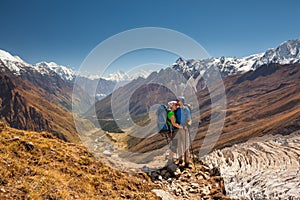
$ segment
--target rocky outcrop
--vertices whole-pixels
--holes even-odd
[[[300,132],[287,136],[275,136],[266,139],[262,138],[257,138],[256,140],[215,151],[203,159],[212,166],[210,167],[216,166],[220,167],[221,175],[224,178],[225,186],[227,193],[230,197],[240,199],[244,198],[247,199],[300,199],[300,145]]]
[[[201,164],[197,163],[196,168],[181,168],[177,165],[173,164],[158,170],[149,171],[148,168],[148,173],[153,182],[157,184],[162,187],[169,196],[173,196],[173,198],[166,198],[169,199],[229,199],[226,195],[223,178],[220,175],[218,168],[210,168],[202,162]],[[147,167],[141,170],[147,171]]]

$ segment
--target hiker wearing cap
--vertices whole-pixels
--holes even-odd
[[[183,129],[179,129],[177,135],[178,133],[178,147],[177,151],[179,158],[179,165],[191,168],[190,161],[190,153],[189,148],[190,144],[189,137],[188,126],[192,124],[190,109],[186,106],[184,104],[185,100],[183,96],[179,96],[178,98],[177,96],[177,102],[179,106],[177,110],[176,109],[175,117],[178,124],[183,127]]]
[[[178,101],[170,101],[172,102],[168,102],[168,106],[167,121],[169,128],[170,126],[171,138],[175,137],[174,136],[174,132],[173,128],[178,129],[178,130],[183,129],[183,126],[179,125],[175,117],[175,111],[178,109],[179,105],[177,102]],[[176,151],[176,147],[173,143],[173,140],[170,145],[170,149],[168,161],[168,165],[174,162],[174,152]]]

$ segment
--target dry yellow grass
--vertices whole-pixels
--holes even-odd
[[[43,132],[42,133],[22,131],[10,128],[0,122],[0,199],[127,199],[156,199],[156,197],[151,191],[155,186],[142,175],[121,173],[105,165],[94,157],[84,146],[64,142],[56,138],[49,133]]]

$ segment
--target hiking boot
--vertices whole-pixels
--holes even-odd
[[[185,167],[185,163],[183,161],[178,165],[180,168],[184,168]]]
[[[183,166],[186,168],[191,169],[193,168],[192,165],[193,164],[187,163]]]
[[[178,165],[182,165],[184,163],[183,160],[176,160],[178,161],[174,164]]]

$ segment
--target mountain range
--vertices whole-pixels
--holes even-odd
[[[237,147],[244,149],[243,154],[245,158],[259,158],[256,152],[267,153],[264,149],[271,148],[272,142],[266,142],[263,149],[260,145],[252,145],[253,151],[244,148],[247,141],[254,138],[267,137],[272,135],[289,136],[296,131],[300,130],[300,39],[286,41],[275,48],[262,53],[252,55],[242,58],[229,57],[211,58],[200,60],[179,58],[169,67],[151,73],[145,72],[144,75],[130,76],[120,71],[106,78],[77,76],[73,70],[52,62],[42,62],[35,64],[30,64],[13,55],[0,49],[0,120],[5,128],[2,132],[2,146],[15,151],[1,150],[5,167],[0,178],[0,183],[5,184],[18,179],[9,179],[10,175],[6,171],[10,170],[11,162],[6,155],[9,151],[11,156],[15,157],[13,162],[18,162],[20,152],[30,157],[29,151],[38,154],[32,160],[23,157],[30,165],[43,166],[48,166],[49,160],[42,159],[45,152],[47,157],[52,158],[65,174],[70,173],[69,168],[78,178],[78,170],[88,171],[95,178],[94,166],[90,169],[82,166],[88,161],[89,167],[95,161],[80,155],[88,155],[85,149],[70,143],[65,143],[61,140],[76,143],[81,143],[74,121],[80,123],[92,145],[97,141],[89,130],[96,130],[98,122],[102,129],[112,133],[107,133],[116,145],[125,147],[130,152],[130,156],[140,163],[151,158],[135,157],[135,153],[150,152],[167,144],[165,139],[157,131],[155,126],[148,128],[153,116],[149,114],[153,105],[164,104],[168,101],[174,99],[190,82],[195,92],[196,104],[192,105],[192,114],[198,108],[201,114],[192,119],[196,125],[196,134],[192,146],[195,153],[201,153],[200,149],[210,149],[209,142],[213,142],[210,137],[206,137],[208,129],[219,123],[218,116],[225,114],[225,121],[219,138],[213,149],[225,149],[215,154],[213,159],[221,157],[225,168],[231,167],[231,163],[236,163],[233,173],[241,168],[248,168],[247,160],[242,157],[233,157],[237,153],[228,154],[228,148]],[[218,93],[219,89],[216,83],[211,83],[212,88],[208,88],[206,79],[210,74],[212,68],[219,70],[223,79],[225,94]],[[135,135],[135,128],[128,122],[130,118],[136,124],[147,129],[146,138]],[[227,110],[213,111],[211,107],[213,99],[219,106],[225,97],[227,102]],[[241,185],[230,184],[233,176],[226,177],[225,181],[235,194],[240,194],[234,188],[245,188]],[[17,176],[24,177],[27,172],[36,177],[36,172],[26,167],[25,172],[21,171]],[[75,109],[71,106],[80,103],[83,97],[87,107]],[[258,179],[265,179],[263,172],[259,177],[252,177],[249,183],[256,184]],[[0,190],[0,196],[6,192],[15,190],[7,185]],[[284,149],[279,155],[289,151],[283,142],[278,149]],[[297,191],[288,193],[284,198],[297,197]],[[270,164],[274,156],[262,159]],[[66,159],[71,167],[62,168]],[[80,85],[74,95],[74,87],[76,83]],[[75,153],[70,157],[65,148]],[[286,186],[289,190],[289,180],[285,180]],[[256,167],[255,160],[250,160],[251,164]],[[293,158],[300,160],[296,153]],[[77,112],[85,114],[77,117]],[[252,186],[248,184],[247,189],[251,190]],[[6,124],[11,127],[19,129],[6,128]],[[81,148],[79,155],[75,152]],[[208,143],[204,143],[204,139],[208,139]],[[293,161],[294,166],[300,166]],[[265,186],[260,183],[259,188]],[[189,95],[186,100],[192,99]],[[48,184],[47,189],[53,186]],[[248,195],[254,193],[247,191]],[[30,132],[21,130],[37,131]],[[294,144],[299,141],[293,140]],[[99,163],[100,168],[104,167]],[[230,156],[225,158],[225,154]],[[297,172],[295,177],[299,177]]]
[[[227,103],[227,109],[225,122],[220,139],[214,148],[220,148],[242,142],[246,141],[250,138],[267,134],[288,134],[300,128],[299,123],[300,119],[299,80],[299,62],[300,58],[299,49],[300,39],[286,41],[276,48],[267,50],[265,53],[257,54],[240,59],[236,58],[212,58],[204,60],[185,60],[180,58],[171,66],[158,72],[154,72],[145,79],[141,78],[134,80],[95,104],[96,112],[96,117],[92,109],[86,113],[87,118],[94,120],[97,119],[101,127],[109,131],[132,132],[131,123],[120,128],[113,119],[117,116],[118,124],[122,121],[126,121],[129,116],[136,123],[143,126],[147,125],[152,117],[148,113],[151,107],[155,104],[164,104],[168,101],[174,99],[177,91],[181,91],[180,87],[184,87],[187,82],[191,81],[195,83],[196,93],[199,105],[191,105],[200,109],[200,119],[195,119],[200,122],[194,144],[194,148],[200,148],[209,126],[212,116],[218,115],[218,113],[211,113],[211,99],[219,100],[222,96],[215,95],[211,97],[203,79],[211,67],[220,69],[224,81]],[[143,152],[157,148],[164,142],[156,139],[155,127],[152,131],[154,136],[145,140],[131,135],[128,139],[127,144],[132,151]],[[129,115],[123,105],[127,105],[127,100],[129,100]],[[112,100],[115,107],[114,114],[112,111]],[[184,78],[179,75],[183,74]]]
[[[185,60],[180,58],[167,69],[163,69],[159,72],[153,72],[149,75],[145,72],[134,77],[120,71],[115,74],[111,74],[108,78],[101,78],[93,79],[86,77],[77,77],[78,82],[82,88],[81,94],[85,94],[88,106],[92,106],[95,101],[94,99],[103,101],[95,104],[101,104],[97,110],[100,119],[110,118],[110,106],[103,106],[103,102],[109,102],[111,92],[117,89],[116,85],[123,81],[123,87],[117,92],[126,91],[127,96],[133,93],[129,92],[138,89],[133,95],[139,95],[139,91],[147,90],[150,88],[136,88],[142,84],[146,84],[155,91],[158,87],[153,84],[153,80],[172,88],[172,84],[181,87],[180,84],[189,80],[193,80],[198,90],[205,89],[205,84],[202,77],[205,77],[209,68],[213,67],[219,69],[223,77],[228,77],[241,74],[258,69],[262,66],[269,65],[273,63],[282,64],[292,64],[299,63],[300,57],[299,49],[300,47],[300,39],[286,41],[275,48],[270,49],[263,53],[256,54],[242,58],[229,57],[211,58],[203,60],[197,60],[191,59]],[[65,125],[50,125],[57,118],[53,116],[46,120],[39,122],[25,116],[30,116],[30,112],[33,112],[31,107],[35,108],[40,107],[40,109],[35,109],[36,112],[43,113],[49,113],[47,110],[43,111],[42,107],[37,105],[44,101],[57,105],[64,112],[69,113],[62,116],[70,115],[72,108],[72,91],[76,74],[73,70],[53,62],[41,62],[33,65],[26,62],[17,56],[13,56],[6,51],[0,50],[0,64],[2,96],[1,99],[1,109],[6,111],[0,113],[13,127],[27,129],[31,127],[35,130],[55,130],[54,132],[58,133],[61,127]],[[140,106],[136,99],[131,105],[132,115],[138,116],[136,119],[145,113],[154,102],[149,97],[147,102],[144,106]],[[173,71],[178,72],[184,76],[187,80],[183,80],[175,74],[171,75]],[[14,102],[18,102],[25,105],[13,108]],[[32,100],[28,100],[32,94],[36,95]],[[162,103],[166,100],[161,98],[158,103]],[[171,92],[167,99],[172,97]],[[76,132],[73,127],[71,132]],[[72,124],[71,120],[66,124]],[[165,91],[161,86],[160,90]],[[96,90],[96,94],[91,93]],[[22,106],[24,109],[19,110]],[[70,116],[65,118],[71,119]],[[102,99],[107,96],[108,95],[106,99]],[[40,98],[42,100],[36,101]],[[130,79],[134,79],[129,82]]]
[[[190,59],[186,60],[179,58],[171,67],[176,70],[180,71],[187,76],[190,76],[199,74],[203,75],[206,69],[213,66],[219,68],[223,76],[244,73],[250,70],[254,70],[263,65],[272,63],[287,64],[299,63],[300,57],[300,38],[293,40],[289,40],[279,45],[278,47],[269,49],[266,52],[255,54],[241,58],[233,57],[224,57],[224,56],[217,58],[212,57],[207,59],[199,60]],[[17,75],[30,68],[44,75],[49,75],[54,72],[60,76],[64,80],[71,81],[76,77],[76,73],[71,69],[53,62],[42,62],[32,65],[27,63],[17,56],[13,56],[8,52],[0,49],[0,59],[5,66],[12,72]],[[85,78],[92,80],[101,78],[107,80],[119,82],[122,81],[129,81],[141,77],[146,78],[150,75],[151,71],[140,70],[131,75],[119,70],[114,73],[108,75],[108,77],[99,77],[96,75]]]
[[[195,77],[199,75],[203,76],[209,67],[215,67],[219,69],[223,77],[231,75],[244,73],[251,70],[254,70],[263,65],[272,63],[287,64],[299,63],[300,58],[300,54],[299,50],[300,46],[300,38],[287,41],[274,48],[270,49],[263,53],[256,54],[241,58],[231,57],[224,57],[214,58],[214,57],[202,60],[187,59],[187,60],[180,58],[173,64],[169,67],[183,74],[186,78]],[[16,75],[21,76],[26,72],[30,72],[31,74],[36,73],[46,76],[54,76],[54,74],[67,82],[73,82],[76,77],[76,73],[71,69],[53,62],[40,62],[33,65],[27,63],[17,56],[13,56],[8,52],[0,49],[1,71],[9,71]],[[100,99],[111,93],[115,88],[117,81],[120,85],[124,85],[139,77],[146,78],[151,74],[152,71],[140,70],[130,75],[120,70],[119,70],[114,73],[110,74],[106,77],[100,77],[96,75],[84,77],[85,76],[77,76],[78,79],[83,79],[78,82],[83,82],[90,87],[92,85],[97,88],[96,94],[89,94],[97,97]],[[99,84],[94,84],[99,82]]]
[[[274,63],[281,64],[292,64],[300,62],[300,38],[293,40],[289,40],[279,45],[278,47],[270,49],[263,53],[260,53],[241,58],[231,57],[210,58],[202,60],[196,60],[192,59],[184,60],[180,57],[172,66],[172,68],[184,74],[188,78],[192,76],[195,78],[199,73],[202,77],[207,69],[211,67],[215,67],[219,69],[221,74],[225,77],[231,75],[237,74],[241,74],[247,72],[251,70],[255,70],[263,65]]]

